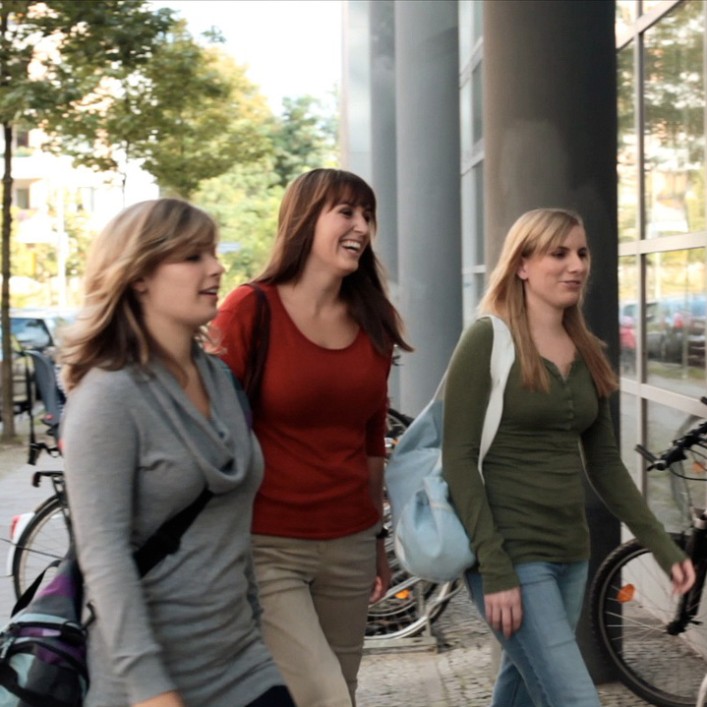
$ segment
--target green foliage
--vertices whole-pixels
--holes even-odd
[[[338,160],[336,156],[337,142],[337,123],[332,113],[327,113],[321,102],[309,95],[296,98],[284,98],[282,115],[276,120],[273,131],[275,161],[274,166],[279,185],[284,187],[296,177],[304,172],[314,168],[335,166]]]
[[[102,83],[98,90],[82,102],[81,109],[71,122],[63,121],[55,131],[55,148],[64,152],[68,151],[81,163],[102,171],[116,171],[124,174],[126,159],[141,159],[143,168],[152,175],[165,193],[190,198],[201,182],[224,173],[234,164],[259,159],[269,148],[264,126],[270,115],[264,99],[246,76],[245,70],[215,46],[203,47],[192,38],[183,21],[178,21],[162,36],[149,61],[133,70]]]
[[[98,2],[84,2],[80,0],[1,0],[0,5],[0,121],[3,131],[5,172],[2,213],[2,289],[0,321],[3,331],[2,401],[3,439],[14,436],[14,419],[12,414],[10,338],[7,334],[9,327],[12,216],[11,207],[12,172],[12,132],[21,120],[24,125],[42,126],[49,130],[77,121],[76,113],[85,114],[83,103],[104,82],[126,74],[147,62],[153,55],[155,38],[172,24],[171,10],[152,12],[144,0],[102,0]]]
[[[219,225],[221,241],[226,247],[238,248],[224,252],[220,256],[226,269],[221,288],[223,294],[258,275],[265,266],[274,242],[277,226],[277,215],[284,188],[272,184],[273,174],[271,162],[264,159],[251,165],[237,165],[220,177],[205,182],[194,196],[194,202],[213,216]]]
[[[228,250],[220,255],[227,269],[222,285],[223,294],[258,275],[267,263],[275,240],[279,206],[287,184],[300,174],[310,169],[325,166],[336,166],[337,128],[335,116],[311,96],[284,99],[283,114],[269,122],[273,153],[251,164],[237,164],[221,176],[204,182],[192,198],[195,203],[214,216],[219,224],[222,242]]]

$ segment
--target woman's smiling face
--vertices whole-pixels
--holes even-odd
[[[329,268],[339,276],[344,277],[358,269],[360,256],[370,244],[371,232],[370,222],[371,218],[370,211],[363,206],[344,202],[340,202],[323,209],[316,222],[312,247],[309,258],[309,264],[315,264],[321,267]]]

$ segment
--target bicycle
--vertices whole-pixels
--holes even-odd
[[[50,480],[54,493],[30,513],[25,513],[13,518],[8,563],[16,596],[20,597],[38,575],[53,561],[64,557],[72,540],[68,505],[65,492],[63,471],[59,468],[50,470],[36,470],[32,478],[32,484],[37,488],[45,478]],[[35,350],[23,350],[22,355],[26,357],[25,376],[27,390],[29,430],[28,464],[35,466],[41,454],[45,453],[54,458],[61,457],[58,442],[59,419],[65,398],[57,382],[54,364],[48,357]],[[39,396],[45,408],[40,420],[46,427],[45,433],[49,442],[41,441],[37,437],[34,408]],[[33,393],[35,386],[39,395]]]
[[[657,456],[641,445],[635,448],[648,462],[648,470],[667,470],[677,479],[682,481],[681,501],[690,507],[691,528],[671,536],[686,552],[695,566],[696,580],[692,589],[682,597],[673,595],[670,579],[658,565],[649,551],[634,539],[619,546],[601,564],[590,589],[590,602],[593,626],[599,645],[610,662],[616,669],[619,680],[636,695],[658,707],[687,707],[696,705],[707,660],[707,599],[703,598],[707,568],[707,510],[692,505],[688,481],[707,480],[704,475],[707,470],[707,421],[701,421],[672,442],[672,446]]]

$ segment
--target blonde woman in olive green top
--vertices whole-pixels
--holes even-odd
[[[451,359],[445,394],[443,465],[453,504],[471,538],[478,562],[466,575],[472,597],[505,649],[493,697],[493,707],[600,707],[599,699],[574,638],[584,593],[590,549],[584,506],[583,474],[613,513],[648,547],[673,581],[675,592],[685,593],[694,581],[694,568],[649,509],[619,457],[607,401],[617,382],[600,342],[588,331],[580,309],[591,260],[581,217],[562,209],[538,209],[522,215],[510,230],[479,311],[504,318],[513,335],[517,355],[506,384],[500,428],[483,462],[483,480],[476,469],[484,414],[491,387],[489,368],[493,335],[490,319],[480,319],[465,332]]]

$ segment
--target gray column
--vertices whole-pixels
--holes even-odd
[[[450,0],[399,0],[394,3],[395,15],[398,219],[398,269],[400,308],[406,322],[409,339],[416,349],[415,353],[403,356],[400,374],[402,409],[409,414],[416,414],[432,395],[460,333],[462,322],[460,220],[460,171],[457,2]]]
[[[371,117],[371,182],[377,197],[378,206],[377,210],[378,230],[375,246],[377,254],[385,268],[391,296],[395,304],[399,307],[398,285],[397,200],[396,159],[395,52],[395,37],[394,0],[377,0],[371,3],[369,16],[370,28],[370,95]],[[396,366],[392,371],[389,383],[389,392],[393,406],[400,406],[400,391],[399,370]]]
[[[533,0],[509,0],[484,2],[484,59],[486,92],[484,98],[485,154],[485,225],[489,271],[497,258],[504,235],[514,220],[527,209],[545,206],[562,206],[577,210],[584,218],[592,255],[593,281],[586,303],[586,313],[593,331],[607,343],[615,364],[618,359],[617,293],[616,100],[616,62],[614,28],[615,3],[604,0],[575,0],[568,2]],[[592,534],[593,554],[590,570],[591,577],[604,555],[619,542],[619,525],[588,487],[587,511]],[[580,643],[595,680],[609,679],[610,672],[593,645],[585,616],[579,630]]]

